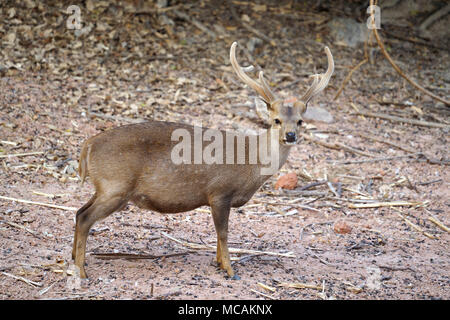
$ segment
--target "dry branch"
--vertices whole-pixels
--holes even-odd
[[[255,254],[262,255],[260,254],[279,256],[292,258],[296,258],[293,252],[281,253],[266,251],[251,250],[245,249],[233,248],[229,248],[229,253],[246,254]],[[209,245],[205,245],[193,243],[177,239],[164,232],[161,232],[161,235],[184,246],[197,250],[204,250],[216,252],[216,246]]]
[[[450,228],[449,228],[446,226],[440,221],[435,217],[432,216],[427,219],[438,226],[438,227],[447,232],[450,233]]]
[[[387,52],[375,26],[374,10],[371,10],[371,19],[373,26],[372,30],[374,34],[379,46],[382,53],[395,70],[399,73],[399,75],[409,82],[413,86],[427,95],[447,105],[450,105],[450,101],[444,99],[434,94],[418,84],[414,81],[401,70],[393,60]],[[370,0],[370,6],[372,7],[374,4],[373,0]]]
[[[42,285],[41,283],[32,281],[20,276],[17,276],[9,273],[3,272],[2,273],[3,275],[22,281],[34,287],[41,287]]]
[[[191,252],[183,252],[181,253],[176,253],[164,255],[158,255],[142,254],[138,254],[116,253],[91,253],[98,258],[104,260],[109,259],[113,260],[116,259],[134,260],[149,259],[153,259],[164,258],[189,254]]]
[[[404,206],[414,206],[423,205],[427,203],[425,202],[418,202],[398,201],[394,201],[390,202],[384,202],[370,203],[354,204],[350,203],[347,207],[355,209],[362,208],[376,208],[383,207]]]
[[[306,134],[302,133],[302,137],[307,140],[315,143],[328,148],[336,150],[342,150],[360,155],[370,157],[374,157],[374,155],[361,151],[345,145],[339,142],[330,143],[317,139],[314,138]]]
[[[413,150],[404,146],[398,144],[394,142],[384,139],[371,136],[361,133],[358,132],[357,134],[362,137],[367,139],[382,143],[392,146],[404,151],[411,153],[416,153],[417,151],[418,150]]]
[[[369,117],[378,118],[386,120],[388,120],[396,122],[401,122],[410,124],[414,125],[430,127],[439,128],[450,129],[449,125],[433,122],[424,121],[405,118],[394,116],[378,113],[369,112],[363,111],[358,111],[357,114]]]
[[[276,300],[276,298],[272,296],[266,294],[253,289],[250,289],[250,291],[262,296],[263,296],[272,300]]]
[[[22,153],[12,154],[0,155],[0,158],[18,157],[29,156],[42,154],[45,152],[30,152],[28,153]]]
[[[39,238],[40,238],[40,236],[37,232],[26,227],[22,225],[12,222],[4,220],[0,220],[0,222],[5,223],[13,227],[15,227],[19,229],[24,230]]]
[[[415,224],[405,217],[400,213],[397,212],[397,215],[401,218],[412,228],[421,233],[427,237],[431,239],[438,239],[438,238],[426,232],[420,227]]]
[[[448,4],[444,7],[439,9],[432,14],[427,18],[419,25],[419,29],[422,31],[424,31],[435,22],[446,15],[450,12],[450,4]]]
[[[11,201],[15,201],[16,202],[29,204],[43,206],[59,209],[69,211],[74,211],[78,210],[78,208],[72,207],[63,206],[45,203],[40,202],[36,202],[27,200],[14,198],[2,196],[0,196],[0,199]]]
[[[314,285],[315,284],[297,283],[285,283],[283,282],[278,285],[281,286],[291,288],[300,289],[309,288],[311,289],[322,290],[322,286]]]
[[[251,26],[240,19],[234,8],[233,4],[230,2],[229,7],[230,7],[230,11],[234,19],[239,22],[242,26],[250,32],[254,34],[258,37],[269,43],[271,45],[275,47],[276,45],[275,41],[256,29]]]
[[[363,60],[354,67],[351,70],[343,81],[340,87],[333,100],[335,100],[339,97],[345,86],[350,79],[353,73],[357,70],[364,64],[368,62],[368,60],[367,58]]]
[[[196,19],[183,12],[179,11],[175,9],[175,10],[172,11],[176,16],[182,19],[187,21],[193,25],[200,30],[207,34],[212,38],[214,39],[217,37],[215,33],[208,28],[206,27]]]
[[[410,158],[414,156],[419,156],[423,154],[419,152],[419,153],[410,154],[410,155],[399,156],[387,157],[383,157],[371,159],[356,160],[332,161],[335,164],[345,164],[343,165],[350,164],[372,163],[383,161],[388,161],[401,159]]]

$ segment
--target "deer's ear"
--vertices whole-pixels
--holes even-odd
[[[268,106],[266,102],[261,99],[257,97],[256,99],[255,97],[255,109],[257,114],[261,119],[267,123],[270,123],[270,114]]]

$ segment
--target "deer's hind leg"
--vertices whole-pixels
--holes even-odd
[[[76,221],[78,221],[78,216],[82,215],[84,211],[88,209],[92,204],[95,200],[97,196],[96,192],[86,204],[85,204],[77,211],[76,216]],[[73,243],[72,258],[74,261],[76,254],[76,248],[78,228],[78,223],[75,223],[75,230]]]
[[[105,218],[114,212],[124,207],[128,201],[123,195],[101,195],[92,200],[92,203],[88,206],[89,202],[82,208],[78,211],[76,219],[76,228],[74,240],[74,245],[75,265],[80,269],[80,278],[88,278],[84,268],[85,260],[86,243],[89,231],[93,224],[98,221]]]

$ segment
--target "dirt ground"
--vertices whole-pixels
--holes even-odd
[[[0,180],[0,299],[450,299],[450,236],[447,228],[450,224],[448,131],[450,123],[448,107],[419,93],[398,76],[374,45],[370,47],[371,61],[356,71],[337,100],[332,100],[349,71],[364,58],[363,44],[356,48],[335,45],[325,24],[333,16],[345,12],[340,1],[332,11],[304,2],[254,2],[232,1],[233,10],[219,1],[201,1],[195,5],[173,1],[159,12],[124,1],[123,6],[103,1],[88,1],[81,8],[84,31],[78,36],[66,26],[68,1],[48,1],[44,4],[30,0],[16,6],[11,0],[0,5]],[[310,138],[294,146],[284,167],[266,183],[245,206],[232,210],[229,229],[229,247],[262,252],[233,254],[233,267],[241,280],[231,280],[214,264],[215,252],[191,247],[169,238],[205,246],[215,245],[216,237],[208,207],[180,214],[164,215],[139,209],[131,204],[94,226],[88,239],[86,270],[90,279],[81,281],[74,275],[71,257],[75,211],[91,197],[94,190],[88,179],[82,188],[76,170],[81,145],[86,138],[113,127],[147,119],[176,121],[223,129],[260,128],[253,109],[254,93],[237,79],[229,64],[228,55],[232,41],[239,41],[239,60],[262,69],[279,96],[301,96],[309,85],[308,75],[326,70],[326,58],[322,46],[329,45],[337,66],[328,88],[310,104],[326,109],[334,118],[333,123],[309,122],[304,130]],[[449,51],[385,36],[390,55],[420,83],[444,98],[449,98]],[[358,115],[358,110],[396,116],[441,125],[433,127]],[[295,190],[275,190],[276,179],[289,172],[296,172],[299,182]],[[396,31],[410,36],[407,27]],[[28,204],[3,197],[32,201]],[[41,203],[61,206],[51,208]],[[363,204],[376,207],[358,208]]]

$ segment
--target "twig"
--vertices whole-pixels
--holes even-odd
[[[355,209],[362,208],[376,208],[383,207],[404,206],[413,206],[424,205],[428,202],[418,202],[398,201],[394,201],[390,202],[385,202],[369,203],[355,204],[351,203],[347,205],[349,206],[347,207]]]
[[[6,272],[2,272],[3,275],[8,276],[17,280],[23,281],[24,282],[34,287],[40,287],[43,285],[39,282],[36,282],[32,281],[20,276],[16,276],[12,274]]]
[[[432,14],[422,22],[419,26],[419,30],[424,31],[431,25],[436,21],[438,20],[449,13],[450,11],[450,4],[448,4],[444,7],[439,9]]]
[[[345,145],[339,142],[330,143],[317,139],[314,138],[306,134],[302,133],[302,137],[309,141],[313,142],[322,146],[332,149],[338,150],[342,150],[346,151],[360,155],[371,157],[374,157],[374,155],[361,151]]]
[[[413,86],[427,95],[447,105],[450,105],[450,101],[449,101],[434,94],[421,86],[414,81],[401,70],[393,60],[387,52],[375,26],[375,22],[374,11],[376,10],[371,10],[370,15],[371,13],[371,19],[373,26],[372,30],[374,34],[379,46],[381,51],[385,57],[392,66],[399,74],[402,77],[406,80]],[[374,3],[373,0],[370,0],[370,8],[373,8]]]
[[[187,21],[196,27],[200,30],[207,34],[212,38],[214,39],[217,37],[215,33],[206,27],[196,19],[190,16],[183,12],[179,11],[175,9],[175,10],[172,11],[176,16],[182,19]]]
[[[428,220],[432,222],[438,226],[438,227],[447,232],[450,233],[450,228],[449,228],[446,226],[440,221],[435,217],[433,216],[429,217]]]
[[[370,163],[384,161],[398,160],[399,159],[410,158],[416,155],[422,155],[422,153],[417,153],[413,154],[401,156],[385,157],[376,158],[372,159],[356,160],[350,160],[338,161],[330,160],[335,164],[353,164]]]
[[[437,49],[442,50],[448,51],[448,48],[441,46],[436,45],[423,40],[413,38],[409,37],[405,37],[393,32],[390,32],[386,30],[383,30],[384,33],[394,38],[398,38],[396,39],[407,41],[416,44],[433,48]]]
[[[216,251],[216,246],[208,245],[203,245],[180,240],[173,237],[166,233],[161,231],[161,235],[186,247],[189,247],[193,249],[199,250]],[[296,257],[293,252],[281,253],[272,252],[268,251],[263,251],[243,249],[235,248],[229,248],[229,252],[231,253],[235,253],[242,254],[240,253],[249,254],[261,254],[279,256],[285,257],[294,258]]]
[[[315,284],[297,283],[286,283],[282,282],[278,285],[281,286],[291,288],[300,289],[309,288],[311,289],[322,290],[322,286],[314,285]]]
[[[311,191],[307,190],[303,191],[289,190],[282,190],[282,193],[264,192],[273,196],[296,197],[300,196],[305,197],[323,197],[329,194],[327,193],[329,192],[317,191]]]
[[[309,250],[308,249],[308,253],[313,257],[317,259],[322,263],[328,266],[337,267],[337,265],[333,264],[330,263],[325,260],[324,260],[311,251]]]
[[[442,179],[435,179],[437,180],[427,181],[429,182],[424,182],[416,183],[416,185],[417,185],[423,186],[433,184],[435,183],[442,182]]]
[[[141,15],[159,13],[164,13],[173,10],[177,9],[183,6],[182,4],[172,6],[163,8],[150,8],[143,10],[139,10],[133,13],[136,15]]]
[[[276,300],[276,298],[272,296],[266,294],[253,289],[250,289],[250,291],[262,296],[263,296],[272,300]]]
[[[404,151],[412,153],[416,153],[417,151],[418,150],[413,150],[409,148],[405,147],[394,142],[388,140],[375,137],[366,135],[367,134],[360,133],[358,132],[357,134],[362,137],[367,139],[375,141],[389,145],[397,148]]]
[[[378,118],[392,121],[396,122],[400,122],[421,126],[432,127],[437,128],[441,128],[450,129],[450,126],[448,125],[434,122],[430,122],[405,118],[394,116],[379,113],[375,113],[363,111],[360,111],[356,113],[359,115],[363,115],[369,117]]]
[[[2,222],[14,227],[24,230],[30,233],[38,238],[41,238],[39,234],[37,232],[26,227],[16,223],[4,220],[0,220],[0,224]]]
[[[363,60],[354,67],[351,70],[343,81],[340,87],[333,100],[336,100],[340,95],[348,81],[350,80],[353,73],[357,70],[364,64],[368,62],[368,59],[366,58]]]
[[[45,203],[40,202],[36,202],[27,200],[14,198],[2,196],[0,196],[0,199],[12,201],[17,201],[15,202],[30,204],[44,206],[59,209],[69,211],[74,211],[78,210],[78,208],[72,207],[63,206]]]
[[[250,32],[254,34],[258,37],[262,39],[270,44],[275,47],[276,45],[275,41],[264,34],[258,30],[254,28],[240,19],[236,12],[232,3],[230,1],[229,5],[231,14],[232,14],[233,18],[237,21],[246,29]]]
[[[177,296],[183,293],[182,292],[181,290],[177,290],[177,291],[170,292],[159,295],[155,297],[155,299],[160,300],[160,299],[164,299],[170,296]]]
[[[384,269],[386,269],[392,271],[402,271],[409,270],[415,272],[417,271],[410,267],[393,266],[383,265],[377,264],[378,267]]]
[[[276,290],[275,288],[271,287],[260,282],[258,282],[257,285],[258,285],[264,289],[271,292],[275,292]]]
[[[49,291],[57,282],[55,282],[50,285],[50,286],[39,291],[39,296],[41,296]]]
[[[133,260],[148,259],[152,259],[165,258],[169,257],[185,255],[190,253],[192,252],[184,252],[180,253],[176,253],[164,255],[158,255],[142,254],[138,254],[116,253],[94,253],[90,254],[93,255],[100,259],[118,259]]]
[[[315,208],[308,206],[300,204],[294,204],[294,206],[307,210],[313,211],[316,212],[321,212],[321,211]]]
[[[268,209],[274,210],[274,211],[283,216],[286,216],[286,213],[280,209],[272,205],[268,205],[268,207],[267,205]]]
[[[322,181],[318,181],[308,184],[304,186],[299,189],[301,191],[309,189],[317,186],[322,185],[327,183],[328,182],[324,180]]]
[[[20,153],[12,154],[0,155],[0,158],[5,158],[16,157],[20,157],[36,155],[42,154],[45,152],[30,152],[28,153]]]
[[[339,194],[334,187],[331,182],[327,181],[327,185],[332,193],[338,198],[340,198],[340,195]]]
[[[421,233],[427,237],[431,239],[438,239],[438,238],[426,232],[421,228],[402,215],[402,214],[397,212],[396,214],[401,218],[411,227],[417,231]]]

